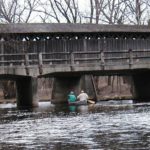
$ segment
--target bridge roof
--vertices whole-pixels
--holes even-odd
[[[105,25],[87,24],[70,24],[60,23],[62,24],[54,23],[33,23],[29,24],[25,23],[26,24],[0,24],[0,34],[26,34],[45,33],[109,33],[107,32],[112,33],[150,33],[150,26],[146,25]]]

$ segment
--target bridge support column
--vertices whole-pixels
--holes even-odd
[[[70,91],[74,91],[77,96],[79,94],[81,90],[83,90],[88,93],[89,97],[94,98],[95,98],[95,93],[94,88],[91,77],[92,76],[86,75],[82,76],[74,77],[56,77],[54,81],[53,89],[52,94],[52,103],[63,103],[67,102],[67,95],[68,95]]]
[[[147,71],[143,71],[145,72],[138,73],[135,75],[133,75],[134,89],[135,89],[133,94],[135,98],[136,99],[140,101],[150,101],[150,70],[149,72]]]
[[[38,102],[37,89],[37,78],[26,77],[24,78],[17,79],[16,83],[17,93],[17,107],[33,107],[38,106]]]

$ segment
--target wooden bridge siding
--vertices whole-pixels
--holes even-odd
[[[1,39],[0,44],[0,54],[3,54],[4,52],[4,44],[2,43],[4,43]],[[2,56],[0,56],[0,61],[3,62],[4,61],[4,57]],[[2,64],[4,63],[0,63],[0,66],[4,65]]]
[[[53,40],[41,41],[44,42],[46,44],[45,49],[45,53],[48,53],[53,52],[51,53],[56,52],[63,52],[63,41],[59,40],[57,40],[51,39]],[[56,55],[52,54],[51,55],[49,54],[50,55],[45,56],[47,55],[44,56],[46,60],[47,59],[60,59],[61,57],[61,55],[59,54]],[[42,52],[42,49],[39,51]],[[60,46],[61,44],[61,48]]]
[[[123,39],[119,38],[119,39],[108,38],[107,40],[106,38],[106,51],[112,51],[112,52],[117,50],[118,51],[127,50],[131,49],[135,51],[138,50],[136,51],[141,50],[143,50],[142,52],[133,52],[133,57],[150,56],[150,52],[144,52],[144,48],[145,49],[150,49],[150,39]],[[128,53],[121,53],[116,55],[115,53],[108,53],[110,54],[105,54],[105,58],[116,57],[116,56],[119,57],[128,57]],[[125,59],[122,59],[122,62],[123,64],[127,62],[125,61],[129,61]],[[113,63],[113,59],[112,61],[109,61],[109,63]],[[114,60],[116,64],[117,63],[116,60]],[[119,59],[118,62],[119,63],[121,63]]]
[[[150,39],[126,39],[120,38],[116,39],[112,38],[107,38],[106,41],[106,49],[107,51],[122,50],[126,50],[130,48],[134,50],[143,49],[149,49],[150,47]]]
[[[74,39],[70,40],[67,40],[66,43],[66,51],[71,53],[72,52],[75,50],[80,51],[81,49],[80,50],[81,41],[80,40],[78,41]],[[67,63],[71,63],[72,56],[70,56],[69,59],[70,61]]]
[[[38,41],[31,41],[31,45],[33,46],[31,47],[31,53],[33,49],[33,53],[37,53],[35,55],[31,55],[29,57],[30,60],[32,60],[32,62],[29,64],[34,65],[37,64],[38,62],[35,61],[38,60],[38,51],[39,51],[39,47],[36,46],[38,45],[39,42]],[[37,55],[36,55],[37,54]]]
[[[90,38],[84,39],[86,38],[72,39],[64,39],[63,38],[59,39],[37,40],[33,41],[32,40],[26,41],[13,40],[11,41],[0,41],[0,44],[1,50],[4,45],[4,54],[28,53],[36,53],[30,56],[29,55],[30,63],[31,64],[37,64],[38,58],[38,53],[43,52],[47,53],[54,52],[75,52],[80,51],[78,52],[87,51],[97,51],[104,50],[104,55],[107,63],[107,58],[116,57],[127,57],[130,55],[126,52],[120,53],[106,53],[109,51],[121,51],[131,49],[135,51],[136,50],[142,50],[143,48],[143,52],[133,52],[133,57],[144,56],[150,56],[150,52],[144,52],[144,49],[150,49],[150,39],[146,39],[136,38],[137,39],[131,38],[97,38],[99,39]],[[62,61],[56,62],[52,62],[55,63],[70,63],[66,60],[70,60],[70,56],[66,54],[53,54],[51,55],[45,55],[44,54],[43,59],[62,59]],[[74,54],[75,58],[75,59],[86,58],[99,58],[98,54]],[[18,56],[14,56],[10,55],[12,56],[5,56],[3,57],[5,61],[10,60],[22,60],[23,63],[24,58],[25,57],[20,55]],[[122,63],[125,63],[129,60],[125,59],[122,59]],[[108,62],[110,63],[114,61],[117,62],[117,60],[113,60]],[[11,65],[8,61],[7,65]],[[118,63],[120,63],[120,61],[118,58]],[[1,55],[1,59],[2,61],[2,57]],[[86,62],[88,61],[84,61],[82,62]],[[17,64],[17,61],[16,63],[13,64]],[[2,49],[1,52],[3,51]]]
[[[115,38],[107,38],[106,41],[106,50],[104,51],[108,52],[115,51],[121,51],[119,52],[126,50],[128,51],[129,47],[128,48],[128,44],[131,45],[127,42],[130,42],[125,40],[127,39],[117,38],[113,39]],[[106,62],[107,64],[107,57],[108,59],[113,57],[128,58],[129,56],[128,52],[123,52],[121,53],[105,53]],[[116,59],[114,60],[108,60],[110,65],[112,63],[113,65],[113,62],[121,64],[121,63],[123,64],[127,63],[128,60],[126,59],[121,59],[123,60],[118,59],[118,60]]]
[[[99,47],[98,43],[98,40],[96,39],[87,39],[87,51],[98,51],[99,49],[98,45]],[[88,56],[86,57],[91,58],[98,58],[98,54],[88,54]],[[96,62],[98,61],[93,61]]]
[[[134,51],[133,54],[134,61],[137,63],[135,64],[147,61],[147,58],[145,57],[150,57],[150,51],[146,51],[146,52],[143,50],[149,49],[150,49],[150,39],[145,39],[147,40],[143,39],[135,39],[131,42],[134,43],[132,45],[132,49],[135,50],[139,51],[137,50],[142,50],[144,51],[136,52]],[[138,58],[140,58],[140,62],[139,59]]]
[[[21,53],[19,52],[23,45],[22,46],[22,41],[21,43],[18,41],[1,41],[0,44],[1,42],[1,46],[2,44],[4,49],[5,50],[1,50],[1,52],[3,51],[3,54],[11,54],[7,56],[5,55],[0,57],[3,57],[3,61],[5,65],[11,65],[13,61],[13,65],[17,65],[17,61],[19,60],[20,61],[21,59],[25,59],[21,57],[23,56],[16,56],[12,54]],[[21,66],[21,63],[20,64]]]

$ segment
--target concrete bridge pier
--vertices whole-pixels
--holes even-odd
[[[79,94],[81,90],[83,90],[88,93],[89,97],[94,98],[95,98],[95,93],[93,83],[90,75],[84,75],[82,76],[65,77],[56,77],[54,80],[52,95],[52,103],[63,103],[67,102],[67,95],[68,95],[70,91],[74,91],[77,96]]]
[[[38,102],[37,89],[37,78],[27,77],[22,77],[24,78],[20,78],[16,80],[17,97],[17,107],[33,107],[38,106]]]
[[[134,91],[133,96],[134,96],[136,100],[141,101],[150,101],[150,71],[145,71],[138,73],[132,76],[133,77],[134,87]]]

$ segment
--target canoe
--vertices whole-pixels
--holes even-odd
[[[87,100],[89,101],[78,101],[69,103],[69,105],[84,105],[91,104],[95,104],[95,101],[91,100]]]

